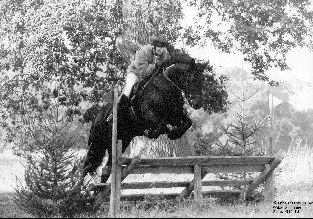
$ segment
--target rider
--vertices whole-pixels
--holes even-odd
[[[119,103],[120,108],[126,107],[130,104],[129,97],[132,90],[133,86],[139,82],[145,77],[152,73],[155,68],[156,68],[170,56],[166,48],[169,44],[165,35],[161,34],[155,34],[150,40],[150,44],[145,45],[138,49],[133,60],[132,60],[130,65],[128,66],[126,78],[126,84],[123,91],[122,95],[120,96]],[[118,49],[118,44],[117,47]]]

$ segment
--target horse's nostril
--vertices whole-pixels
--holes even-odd
[[[202,107],[202,101],[198,99],[193,99],[191,100],[190,101],[191,107],[195,108],[193,109],[198,109]]]
[[[196,104],[194,100],[192,99],[190,102],[192,107],[195,107]]]

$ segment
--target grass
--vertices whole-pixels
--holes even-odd
[[[123,208],[117,216],[123,218],[128,217],[132,218],[136,217],[140,218],[171,217],[189,217],[193,218],[204,217],[239,217],[237,218],[248,217],[258,218],[265,217],[273,217],[277,218],[286,217],[290,218],[297,217],[313,217],[313,149],[306,143],[302,143],[299,138],[291,143],[289,149],[284,155],[284,159],[274,173],[274,179],[277,190],[275,199],[275,203],[238,204],[233,205],[228,203],[221,204],[212,199],[205,199],[201,204],[195,203],[192,200],[188,199],[180,203],[173,204],[164,200],[160,200],[153,204],[149,203],[139,205],[129,208]],[[23,171],[20,159],[13,156],[4,156],[0,154],[0,170],[1,174],[0,183],[0,217],[7,217],[11,218],[22,217],[32,217],[20,211],[14,204],[12,200],[12,193],[14,190],[15,174],[22,178],[23,176]],[[162,174],[158,175],[148,174],[137,177],[130,175],[126,181],[149,181],[158,178],[158,180],[190,180],[190,176]],[[78,218],[103,217],[107,217],[107,212],[100,212],[90,215],[79,215]],[[300,208],[299,213],[294,212],[294,208]],[[300,203],[284,203],[282,202],[298,202]]]
[[[13,194],[12,192],[8,193],[3,193],[5,192],[1,193],[0,194],[0,218],[29,218],[32,216],[26,213],[25,213],[18,208],[19,207],[15,205],[13,201]]]
[[[0,193],[7,192],[13,192],[16,184],[16,177],[20,178],[23,183],[24,171],[23,164],[25,164],[25,160],[20,158],[20,157],[15,156],[11,150],[4,150],[4,152],[0,154],[0,177],[1,175],[0,182]]]
[[[313,147],[307,144],[308,143],[302,144],[301,139],[297,139],[292,141],[290,146],[288,150],[284,155],[284,159],[275,172],[275,185],[277,189],[277,197],[284,200],[303,201],[313,201],[313,193],[310,191],[313,191]]]
[[[206,217],[204,218],[213,217],[219,217],[224,218],[231,217],[238,218],[255,217],[259,218],[270,217],[307,217],[312,215],[311,211],[313,208],[307,209],[298,214],[292,213],[288,214],[280,213],[273,213],[273,208],[272,204],[268,204],[242,205],[221,205],[208,200],[199,205],[192,202],[183,203],[172,209],[164,209],[156,207],[147,210],[143,210],[139,208],[134,208],[130,210],[123,210],[119,215],[119,217],[135,217],[139,218],[170,217],[168,218],[181,217],[185,218],[187,217],[191,218]]]

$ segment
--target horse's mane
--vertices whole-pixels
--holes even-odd
[[[170,57],[167,61],[162,64],[167,65],[167,67],[173,64],[178,63],[190,64],[194,64],[194,59],[192,58],[186,53],[178,49],[174,49],[174,47],[170,46],[167,47],[167,48],[169,52],[170,56]]]

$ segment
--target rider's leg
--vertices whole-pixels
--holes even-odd
[[[118,104],[119,104],[119,108],[122,109],[126,108],[130,104],[129,97],[131,92],[134,85],[139,82],[139,78],[136,74],[128,72],[126,76],[126,83],[122,94],[119,99]]]
[[[127,72],[126,78],[126,82],[123,93],[122,94],[119,98],[118,101],[118,112],[122,111],[128,108],[130,104],[130,102],[129,97],[131,92],[134,85],[139,82],[139,78],[136,74],[129,72]],[[110,114],[110,116],[108,116],[107,121],[109,121],[113,118],[113,114]]]
[[[125,88],[124,89],[123,94],[124,94],[129,98],[131,92],[134,85],[139,82],[139,78],[136,74],[132,73],[127,73],[126,80]]]

